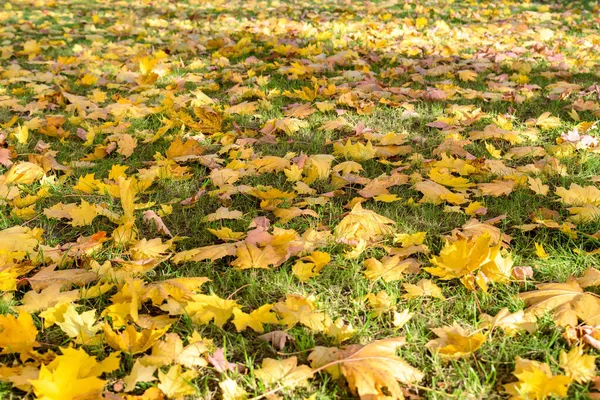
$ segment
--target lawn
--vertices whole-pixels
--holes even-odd
[[[600,340],[600,201],[600,6],[597,2],[473,1],[192,0],[176,1],[1,0],[0,17],[0,399],[37,398],[48,400],[119,399],[466,399],[600,398],[600,378],[596,377]]]

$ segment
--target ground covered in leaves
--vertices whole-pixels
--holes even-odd
[[[592,3],[400,1],[127,1],[13,0],[0,4],[0,398],[83,399],[279,399],[500,398],[527,399],[600,397],[596,360],[600,346],[600,271],[595,268],[600,251],[600,128],[600,8]]]

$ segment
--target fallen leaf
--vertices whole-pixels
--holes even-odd
[[[291,357],[284,360],[276,360],[269,358],[265,358],[262,362],[261,368],[255,371],[255,375],[268,387],[274,387],[276,384],[286,388],[309,386],[308,379],[312,378],[313,374],[311,368],[305,365],[297,366],[297,357]]]
[[[166,333],[170,326],[160,329],[143,329],[140,333],[136,329],[134,325],[127,325],[125,330],[120,333],[115,333],[107,322],[103,326],[106,342],[115,349],[124,351],[131,354],[135,354],[144,352],[150,348],[154,343],[158,339]]]
[[[411,258],[403,259],[399,256],[393,256],[391,257],[385,257],[380,261],[374,258],[367,259],[365,262],[366,271],[364,272],[366,277],[371,280],[375,280],[380,278],[384,281],[389,282],[403,279],[403,272],[408,269],[418,268],[420,264],[417,260]]]
[[[596,356],[588,355],[584,355],[582,346],[578,346],[572,348],[568,353],[561,351],[559,359],[560,365],[568,377],[579,383],[585,383],[590,381],[596,377]]]
[[[311,353],[308,358],[313,368],[321,368],[328,366],[325,370],[335,378],[344,375],[352,392],[364,399],[390,397],[400,399],[404,398],[402,388],[397,382],[408,385],[421,381],[424,377],[423,373],[408,364],[396,355],[397,348],[405,344],[404,338],[398,337],[376,341],[366,345],[350,345],[340,349],[336,348],[316,347]]]
[[[158,232],[167,236],[172,237],[171,233],[164,223],[161,217],[157,215],[154,211],[150,210],[146,210],[143,214],[144,221],[148,223],[153,223],[155,227]]]
[[[294,338],[284,331],[273,331],[266,334],[259,336],[259,338],[266,341],[271,343],[274,348],[279,350],[283,350],[287,341],[290,340],[294,340]]]
[[[160,370],[158,372],[158,376],[159,382],[157,386],[167,397],[174,398],[182,398],[185,396],[196,394],[196,388],[192,385],[191,381],[197,376],[197,372],[193,370],[182,371],[182,367],[179,365],[175,365],[170,367],[167,373],[165,373]]]
[[[126,376],[123,380],[125,385],[125,392],[130,392],[134,390],[137,383],[142,382],[151,382],[157,380],[154,376],[157,367],[153,366],[143,366],[137,359],[131,370],[130,374]]]
[[[20,312],[17,318],[10,314],[0,315],[0,324],[2,335],[0,335],[0,345],[3,354],[19,353],[22,362],[28,359],[30,354],[34,348],[40,346],[36,339],[38,331],[33,322],[31,315],[26,312]]]
[[[219,348],[211,355],[207,357],[208,362],[219,372],[222,373],[229,371],[239,371],[243,372],[243,366],[241,370],[238,364],[228,362],[225,358],[224,352],[223,348]]]
[[[479,332],[469,332],[455,322],[452,326],[431,329],[440,338],[429,341],[426,346],[429,350],[445,359],[456,359],[468,356],[479,349],[487,339],[485,335]]]
[[[571,378],[563,375],[553,375],[548,364],[524,359],[517,357],[515,368],[513,374],[518,380],[517,382],[504,385],[505,391],[515,399],[528,399],[532,398],[539,399],[544,399],[550,396],[566,397],[568,388],[571,382]]]

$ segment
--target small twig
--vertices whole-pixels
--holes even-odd
[[[485,371],[482,370],[481,366],[480,366],[476,356],[475,353],[471,353],[475,362],[475,364],[478,370],[481,374],[485,376]]]
[[[89,194],[63,194],[65,195],[61,195],[61,197],[92,197],[105,198],[107,197],[103,195]]]
[[[416,384],[412,384],[412,386],[420,390],[422,390],[434,393],[439,395],[445,398],[454,398],[458,397],[456,395],[441,391],[423,386]]]
[[[304,350],[295,352],[287,353],[276,351],[276,354],[284,356],[289,356],[298,354],[302,354],[313,350],[315,349],[312,348]]]
[[[20,225],[25,226],[30,223],[38,219],[41,214],[36,215],[34,218],[33,218],[29,220],[22,223],[22,224]]]
[[[238,292],[246,287],[251,286],[251,284],[246,284],[237,289],[227,297],[227,300],[229,300]]]
[[[479,314],[483,314],[480,303],[478,297],[477,290],[474,290],[474,298],[476,306],[479,312]]]

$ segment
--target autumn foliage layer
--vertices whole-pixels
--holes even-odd
[[[54,400],[115,399],[335,399],[498,398],[527,399],[600,397],[596,360],[600,346],[600,198],[600,30],[600,6],[587,2],[451,2],[438,0],[370,2],[301,0],[293,1],[198,0],[174,1],[4,0],[0,10],[0,397]]]

